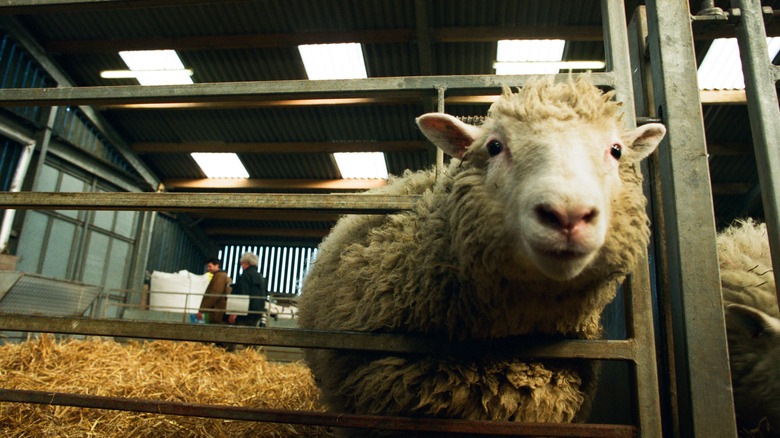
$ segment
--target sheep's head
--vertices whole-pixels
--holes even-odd
[[[492,105],[485,123],[479,127],[466,124],[451,116],[439,113],[426,114],[418,118],[417,122],[424,134],[436,145],[450,155],[462,161],[461,165],[482,169],[485,189],[501,208],[508,237],[516,240],[517,256],[523,260],[529,260],[544,274],[552,279],[561,281],[575,278],[593,260],[604,243],[610,225],[612,201],[621,189],[619,167],[636,163],[652,153],[665,134],[664,125],[653,123],[628,131],[623,129],[619,111],[619,104],[611,100],[612,93],[604,94],[586,79],[555,84],[550,79],[530,83],[516,94],[506,89],[497,102]]]

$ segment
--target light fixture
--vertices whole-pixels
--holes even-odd
[[[497,44],[496,61],[495,67],[497,75],[512,74],[551,74],[558,73],[559,69],[555,66],[541,64],[532,64],[528,62],[558,62],[562,60],[565,44],[565,40],[499,40]],[[503,64],[509,62],[513,64]]]
[[[345,153],[334,153],[333,155],[339,168],[342,178],[349,179],[353,178],[374,179],[388,179],[388,173],[384,153],[380,152],[349,152]]]
[[[356,79],[367,78],[367,73],[360,43],[340,43],[338,44],[327,44],[299,45],[298,49],[306,71],[308,79],[312,80],[343,79]]]
[[[185,69],[183,64],[174,50],[144,50],[140,51],[122,51],[118,53],[130,70],[110,70],[101,72],[101,78],[136,78],[141,85],[162,85],[193,84],[191,77],[193,73],[191,69]]]
[[[699,88],[703,90],[727,90],[744,89],[744,79],[737,40],[733,38],[727,39],[715,39],[710,47],[701,64],[697,73]],[[767,37],[768,57],[770,62],[775,58],[780,50],[780,38],[776,37]]]
[[[249,178],[249,174],[235,153],[190,153],[191,156],[208,178]]]
[[[562,61],[566,40],[499,40],[497,46],[496,61],[493,65],[497,75],[511,75],[556,74],[563,70],[599,70],[605,68],[605,61]]]

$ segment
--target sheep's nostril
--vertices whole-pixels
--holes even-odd
[[[595,208],[580,207],[572,208],[557,208],[547,205],[540,205],[535,208],[536,216],[541,224],[565,233],[571,233],[575,230],[593,223],[597,218],[600,212]]]
[[[550,207],[541,205],[536,207],[535,211],[538,219],[542,224],[556,228],[561,228],[563,225],[558,214]]]
[[[586,223],[591,223],[597,218],[599,213],[597,209],[594,208],[585,214],[583,215],[581,220]]]

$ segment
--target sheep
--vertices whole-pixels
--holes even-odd
[[[727,338],[736,416],[741,427],[747,429],[759,426],[762,421],[767,422],[761,427],[768,427],[780,433],[780,319],[769,245],[765,224],[758,224],[751,220],[737,222],[720,233],[717,238],[718,256],[726,318]]]
[[[383,216],[353,215],[342,218],[323,242],[301,290],[299,322],[302,328],[439,336],[452,341],[483,341],[525,334],[555,335],[578,339],[600,338],[600,312],[615,296],[617,284],[637,266],[650,238],[638,163],[654,150],[665,134],[664,125],[652,123],[628,131],[623,126],[620,104],[612,100],[613,92],[602,93],[587,77],[555,84],[552,78],[532,80],[516,93],[506,87],[479,128],[442,113],[425,114],[415,120],[425,136],[453,158],[439,175],[434,169],[404,174],[373,193],[422,195],[413,210]],[[569,422],[586,410],[595,385],[595,370],[589,362],[556,360],[542,361],[489,354],[418,357],[309,349],[304,357],[318,379],[324,401],[331,411],[376,414],[490,420]]]

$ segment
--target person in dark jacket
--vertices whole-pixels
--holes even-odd
[[[246,295],[250,296],[249,309],[248,315],[228,315],[228,323],[233,324],[255,326],[262,326],[265,324],[259,324],[264,316],[267,297],[267,280],[258,273],[258,258],[254,253],[247,252],[240,258],[239,262],[243,270],[242,274],[238,278],[232,288],[232,295]]]
[[[207,260],[206,269],[212,276],[202,299],[197,316],[197,320],[203,320],[206,313],[208,322],[214,324],[222,324],[227,302],[227,295],[231,293],[230,284],[231,280],[225,271],[221,270],[220,265],[221,263],[219,259],[214,258]]]

